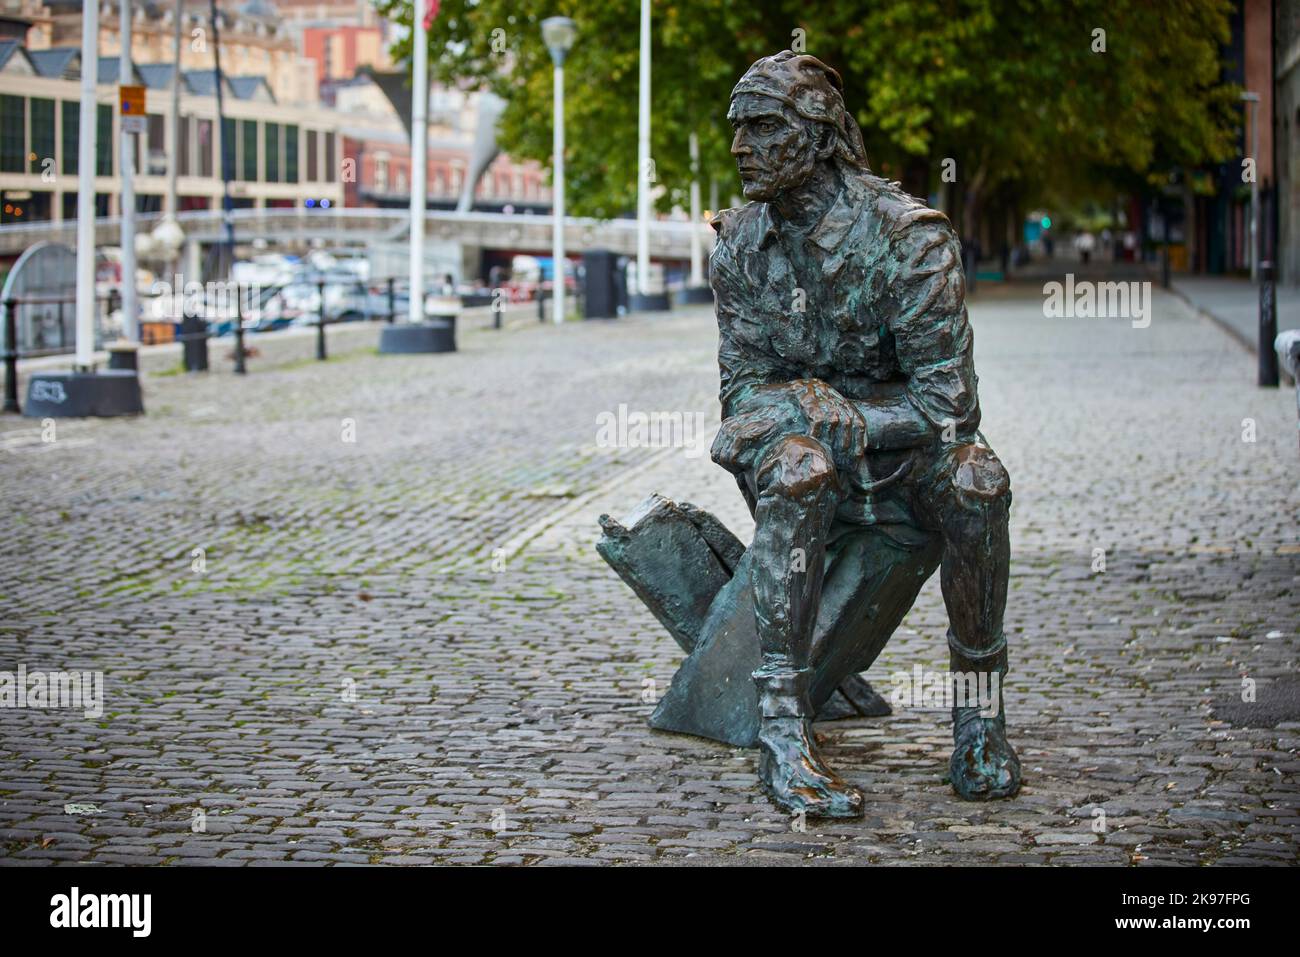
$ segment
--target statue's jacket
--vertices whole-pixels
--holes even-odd
[[[917,526],[913,505],[916,483],[925,482],[947,449],[976,438],[980,415],[959,243],[946,217],[909,196],[898,185],[864,171],[847,170],[842,191],[817,224],[805,235],[783,222],[775,207],[760,201],[720,212],[713,222],[719,237],[709,263],[719,326],[720,397],[723,420],[744,412],[755,386],[812,378],[822,380],[863,409],[869,425],[862,482],[849,483],[836,517],[850,523]],[[752,508],[754,485],[737,476]]]

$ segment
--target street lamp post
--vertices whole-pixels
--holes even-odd
[[[96,132],[98,63],[99,3],[84,4],[82,23],[81,87],[78,162],[78,219],[76,225],[75,359],[73,371],[33,371],[28,378],[27,400],[23,407],[25,415],[35,418],[134,415],[144,411],[138,375],[134,369],[112,366],[104,371],[95,371],[95,321],[98,305],[95,293],[95,189],[97,146]],[[11,325],[8,338],[11,349],[16,335]]]
[[[1251,172],[1250,264],[1251,278],[1255,282],[1258,278],[1259,246],[1258,237],[1259,201],[1259,187],[1257,119],[1260,103],[1260,96],[1257,92],[1242,92],[1242,100],[1248,103],[1251,117],[1250,124],[1250,156],[1255,168]]]
[[[121,236],[121,301],[124,339],[138,342],[136,272],[136,256],[134,167],[136,150],[136,135],[128,130],[126,120],[119,118],[120,149],[119,155],[121,186],[120,196]],[[119,85],[131,85],[134,78],[131,57],[132,35],[132,14],[130,0],[120,0],[120,34]]]
[[[650,0],[641,0],[640,19],[638,143],[637,264],[637,293],[643,302],[649,291],[647,282],[649,265],[648,236],[648,226],[650,213],[650,186],[649,181],[651,121],[650,117],[651,85]]]
[[[411,178],[409,264],[410,277],[408,311],[408,321],[418,323],[424,321],[424,253],[428,133],[427,128],[427,106],[429,89],[428,72],[428,34],[424,12],[425,3],[416,3],[413,8],[413,59],[411,149]]]
[[[553,85],[553,322],[557,324],[564,321],[566,313],[565,297],[566,293],[564,262],[565,172],[564,101],[564,61],[576,38],[576,25],[572,19],[565,17],[551,17],[542,21],[541,28],[543,38],[554,64]]]
[[[713,299],[711,288],[705,283],[703,267],[703,247],[701,232],[703,218],[701,207],[700,161],[699,138],[694,130],[689,135],[689,150],[691,170],[690,197],[690,274],[689,281],[683,293],[685,303],[710,303]]]
[[[166,136],[168,163],[168,188],[164,205],[164,215],[152,231],[153,244],[170,264],[173,282],[180,285],[180,255],[186,237],[178,222],[179,209],[178,188],[180,145],[180,103],[182,83],[182,34],[184,18],[184,0],[177,0],[173,16],[173,58],[172,95],[170,107],[170,121],[166,128]],[[242,372],[242,355],[236,357],[236,372]],[[173,295],[179,294],[179,290],[173,289]]]
[[[690,197],[690,213],[692,228],[690,234],[690,286],[699,287],[704,284],[702,245],[699,232],[701,217],[699,172],[700,162],[699,141],[696,133],[693,129],[689,135],[689,154],[691,169]]]
[[[94,322],[97,305],[95,297],[95,177],[96,150],[98,6],[98,2],[87,4],[83,12],[82,29],[81,88],[78,154],[78,175],[79,181],[76,258],[76,324],[75,365],[82,370],[90,370],[94,355]]]

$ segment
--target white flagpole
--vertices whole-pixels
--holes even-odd
[[[649,175],[650,153],[650,113],[651,59],[650,30],[650,0],[641,0],[640,41],[638,158],[637,273],[637,292],[642,295],[648,294],[647,277],[649,267],[648,230],[650,211],[650,190]]]
[[[135,232],[134,148],[136,144],[136,135],[125,131],[119,115],[120,165],[121,190],[120,194],[121,216],[121,266],[122,270],[121,303],[123,318],[123,338],[132,341],[138,341]],[[131,7],[130,0],[121,0],[119,85],[132,83],[131,55],[132,37]]]
[[[414,63],[412,93],[413,98],[411,144],[410,255],[410,283],[408,318],[410,322],[422,322],[424,318],[424,248],[427,159],[428,39],[424,14],[427,0],[421,0],[413,5],[413,53]]]
[[[704,287],[703,254],[700,230],[702,217],[699,175],[700,157],[698,136],[693,130],[689,135],[689,155],[691,167],[690,200],[690,219],[691,223],[690,240],[690,285],[697,288]]]
[[[76,339],[75,362],[78,369],[89,370],[93,362],[96,303],[95,294],[95,175],[97,118],[96,99],[97,76],[98,0],[85,5],[83,13],[78,168],[78,207],[76,265]]]
[[[553,230],[553,322],[557,324],[564,323],[566,316],[566,295],[564,239],[565,196],[564,73],[563,64],[555,64],[553,74],[553,153],[554,159],[553,206],[554,221]]]

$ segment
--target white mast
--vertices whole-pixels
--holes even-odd
[[[413,4],[413,55],[414,63],[412,93],[411,164],[410,233],[410,284],[408,310],[408,319],[412,322],[421,322],[424,318],[424,254],[427,160],[428,40],[424,12],[427,0]]]
[[[89,370],[93,362],[96,303],[95,292],[95,174],[97,118],[96,99],[97,75],[98,0],[85,4],[82,27],[81,84],[78,166],[78,207],[76,262],[76,338],[75,363],[78,369]]]

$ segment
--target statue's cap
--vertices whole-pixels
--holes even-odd
[[[867,161],[860,130],[845,106],[842,94],[843,83],[839,73],[816,57],[785,50],[777,54],[759,59],[745,73],[732,91],[731,100],[744,93],[770,97],[784,103],[804,118],[829,124],[835,128],[839,139],[837,156],[865,169]]]

